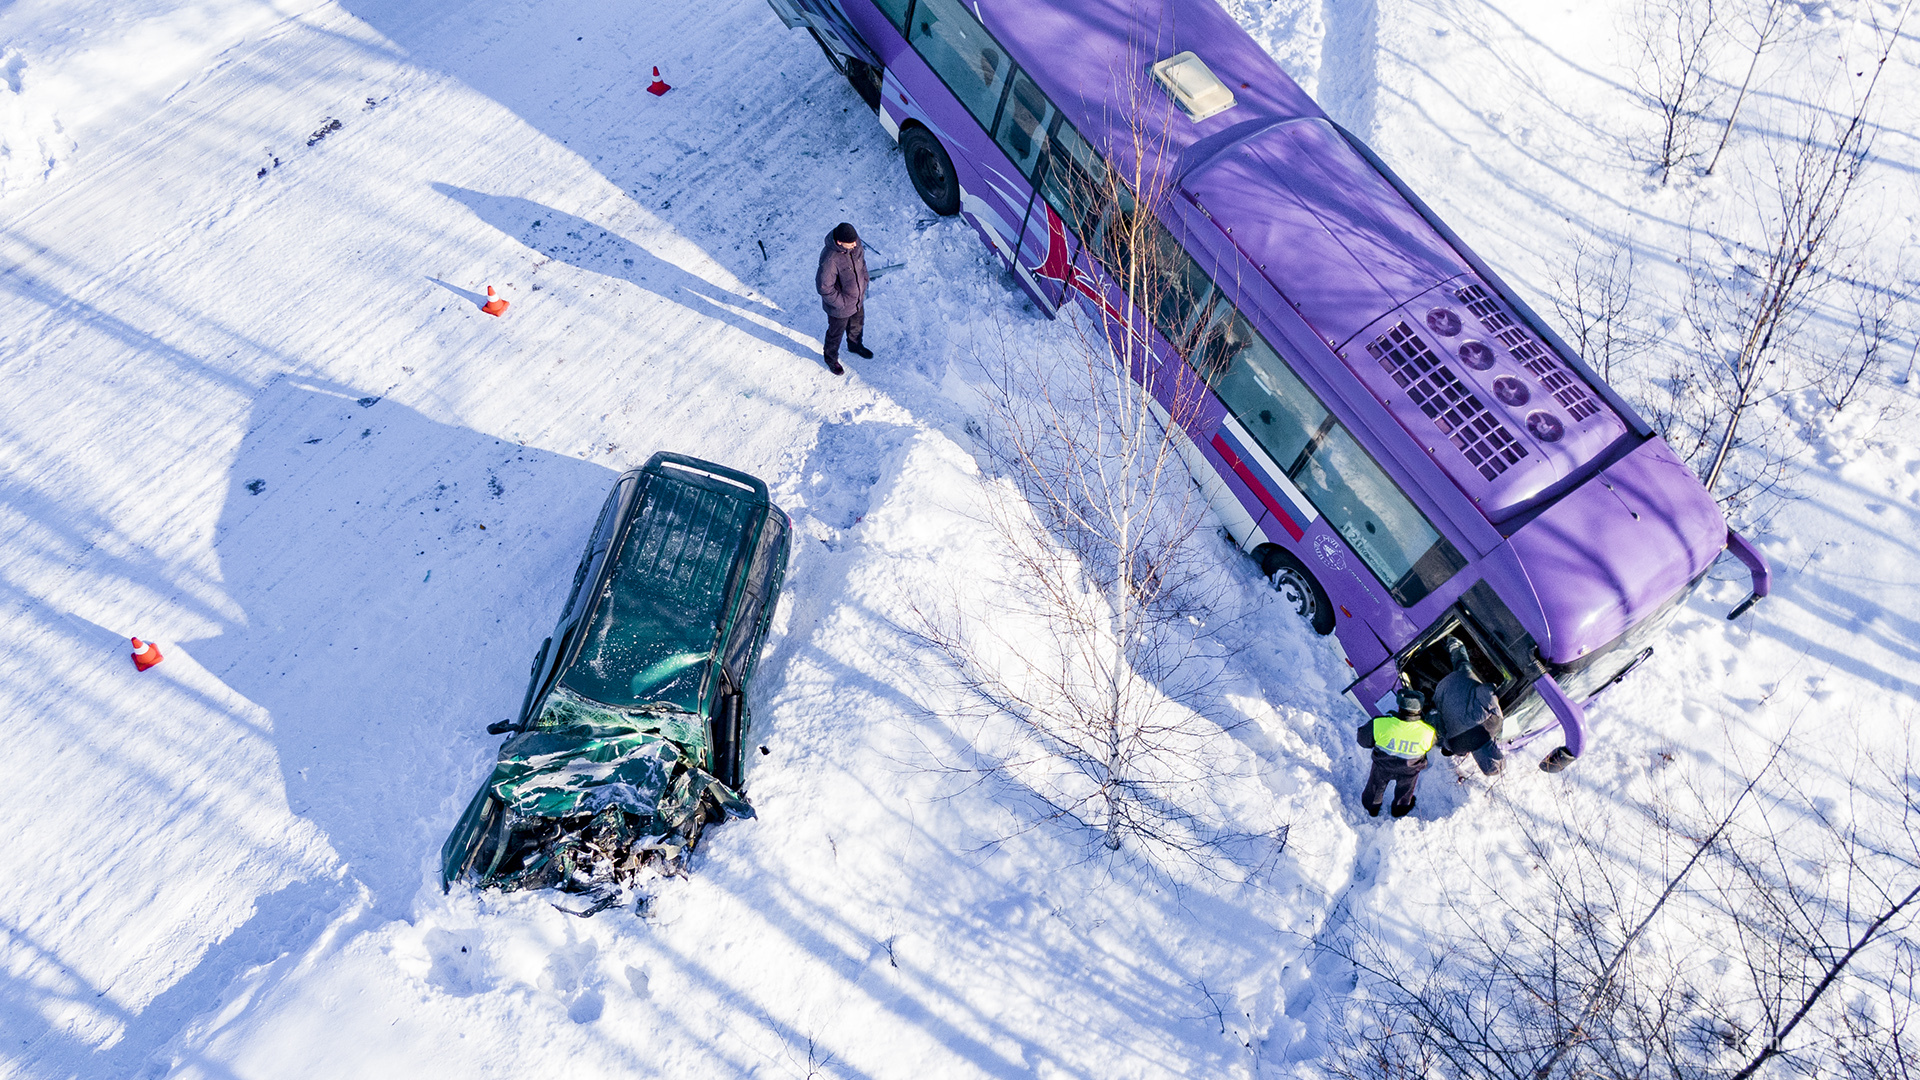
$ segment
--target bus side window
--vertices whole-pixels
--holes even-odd
[[[1228,334],[1241,338],[1235,354],[1208,379],[1214,390],[1238,422],[1281,469],[1291,474],[1300,463],[1309,442],[1328,420],[1327,411],[1264,339],[1255,334],[1242,315],[1236,313]]]
[[[1054,116],[1053,106],[1023,71],[1016,71],[1011,92],[1002,115],[996,140],[1022,174],[1031,180],[1045,147],[1046,132]]]
[[[984,128],[991,128],[1012,65],[1004,51],[958,0],[917,0],[908,37],[911,45]]]
[[[1145,284],[1149,291],[1145,300],[1156,327],[1180,355],[1188,357],[1212,317],[1215,292],[1212,281],[1166,228],[1150,216],[1145,219],[1145,228],[1152,241],[1145,255]]]
[[[1217,293],[1205,322],[1192,332],[1194,340],[1188,359],[1191,365],[1209,385],[1213,385],[1258,338],[1244,318]]]
[[[893,25],[897,29],[904,33],[911,0],[874,0],[875,4]]]
[[[1299,488],[1404,607],[1416,602],[1466,564],[1456,551],[1442,538],[1344,427],[1336,423],[1315,443],[1305,461],[1292,477]]]
[[[1068,123],[1061,122],[1053,137],[1053,152],[1041,184],[1042,194],[1072,232],[1084,241],[1091,233],[1107,200],[1105,178],[1107,174],[1104,162]]]

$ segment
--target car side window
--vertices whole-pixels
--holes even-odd
[[[636,483],[635,478],[627,478],[616,484],[603,508],[595,529],[592,551],[596,553],[603,551],[610,545],[617,527],[620,507],[625,498],[633,489]]]
[[[598,558],[608,549],[617,530],[620,507],[637,482],[633,477],[616,483],[605,502],[576,571],[567,604],[563,610],[563,621],[576,615],[587,604],[582,592],[586,577]]]
[[[1071,125],[1063,121],[1056,125],[1048,167],[1041,180],[1041,194],[1060,216],[1068,229],[1084,240],[1098,221],[1106,200],[1104,179],[1107,175],[1105,163]]]
[[[1055,114],[1052,104],[1023,71],[1016,71],[1012,87],[996,133],[996,140],[1022,174],[1031,180],[1046,148],[1046,135]]]
[[[1189,356],[1212,318],[1216,292],[1212,281],[1156,218],[1145,221],[1150,246],[1144,254],[1145,281],[1149,292],[1147,297],[1155,326],[1182,356]]]
[[[1391,587],[1399,584],[1442,538],[1342,425],[1334,423],[1310,452],[1305,466],[1293,475],[1294,482],[1381,581]],[[1420,595],[1432,589],[1422,574],[1413,576],[1425,586]]]
[[[907,40],[984,128],[991,128],[1012,64],[1006,53],[958,0],[917,0]]]

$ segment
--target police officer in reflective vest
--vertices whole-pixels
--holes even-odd
[[[1373,749],[1371,770],[1361,796],[1362,804],[1371,816],[1379,815],[1389,782],[1395,784],[1395,794],[1391,810],[1391,817],[1400,818],[1411,812],[1416,806],[1415,790],[1421,773],[1428,765],[1428,753],[1436,742],[1436,730],[1423,717],[1425,703],[1423,695],[1411,689],[1402,689],[1397,696],[1397,715],[1376,717],[1361,725],[1357,733],[1359,745]]]

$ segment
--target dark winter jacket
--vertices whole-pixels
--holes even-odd
[[[1434,693],[1441,744],[1448,753],[1460,755],[1476,751],[1496,738],[1504,722],[1502,710],[1494,689],[1478,680],[1468,667],[1456,666],[1455,670],[1440,681]]]
[[[867,290],[869,281],[864,254],[864,245],[857,241],[851,251],[841,247],[829,233],[820,256],[815,284],[827,315],[838,318],[847,318],[860,308]]]

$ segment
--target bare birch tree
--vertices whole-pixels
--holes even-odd
[[[1627,366],[1649,350],[1653,342],[1644,327],[1645,308],[1637,294],[1637,270],[1632,248],[1583,231],[1573,237],[1573,258],[1562,274],[1556,274],[1551,299],[1562,321],[1570,330],[1569,340],[1604,379],[1613,380],[1615,365]]]
[[[1721,136],[1704,170],[1705,175],[1712,175],[1724,151],[1764,54],[1785,36],[1791,25],[1789,15],[1801,8],[1788,0],[1749,0],[1739,19],[1751,35],[1748,65],[1722,128]]]
[[[1701,796],[1577,818],[1565,804],[1542,817],[1495,795],[1495,809],[1519,836],[1534,888],[1519,891],[1467,868],[1465,884],[1436,886],[1440,901],[1413,943],[1358,919],[1323,944],[1324,951],[1354,966],[1361,982],[1333,1026],[1341,1032],[1331,1070],[1347,1078],[1421,1077],[1526,1080],[1583,1077],[1748,1078],[1765,1074],[1854,1078],[1920,1076],[1920,1040],[1915,1039],[1915,914],[1920,908],[1920,833],[1910,784],[1911,755],[1864,762],[1844,781],[1855,801],[1838,806],[1791,783],[1785,744],[1775,744],[1769,757],[1717,810]]]
[[[1102,148],[1116,165],[1105,177],[1082,174],[1065,188],[1091,255],[1113,283],[1110,289],[1076,268],[1070,275],[1094,302],[1061,310],[1070,343],[1057,355],[1016,344],[1008,331],[978,356],[984,374],[986,418],[976,431],[985,470],[983,513],[1005,558],[989,602],[931,599],[917,606],[915,635],[940,661],[959,702],[951,718],[969,721],[963,749],[944,751],[942,767],[1009,784],[1043,809],[1038,819],[1086,829],[1109,852],[1131,843],[1156,862],[1174,854],[1201,862],[1260,831],[1213,812],[1208,785],[1234,768],[1234,740],[1223,738],[1210,689],[1219,647],[1207,637],[1211,599],[1197,569],[1208,509],[1186,468],[1179,441],[1204,396],[1204,385],[1186,364],[1155,358],[1149,328],[1189,285],[1174,266],[1181,254],[1149,209],[1167,196],[1155,166],[1167,150],[1138,123],[1129,126],[1133,145]],[[1167,106],[1165,98],[1138,88],[1125,100],[1132,115]],[[1282,833],[1265,830],[1270,855]]]
[[[1773,155],[1772,184],[1755,209],[1754,243],[1741,245],[1751,264],[1739,266],[1739,274],[1712,281],[1705,307],[1695,309],[1695,324],[1714,351],[1709,367],[1721,399],[1721,428],[1712,457],[1701,472],[1709,491],[1717,488],[1744,421],[1753,405],[1792,386],[1793,345],[1822,289],[1834,275],[1832,263],[1845,243],[1842,227],[1857,185],[1869,162],[1875,128],[1869,117],[1874,93],[1885,60],[1899,34],[1896,27],[1850,115],[1840,119],[1814,118],[1792,144]]]
[[[1882,372],[1896,352],[1902,331],[1913,334],[1913,298],[1898,291],[1896,287],[1878,283],[1878,275],[1868,275],[1867,280],[1850,283],[1849,295],[1852,311],[1851,329],[1842,349],[1818,357],[1814,383],[1824,403],[1835,412],[1841,412],[1879,386]],[[1900,274],[1888,275],[1888,280],[1899,282]]]
[[[1711,106],[1713,95],[1711,71],[1722,34],[1717,0],[1641,0],[1630,25],[1630,39],[1639,52],[1629,67],[1636,87],[1658,121],[1651,162],[1665,187],[1675,169],[1698,156],[1699,126],[1704,111]]]

